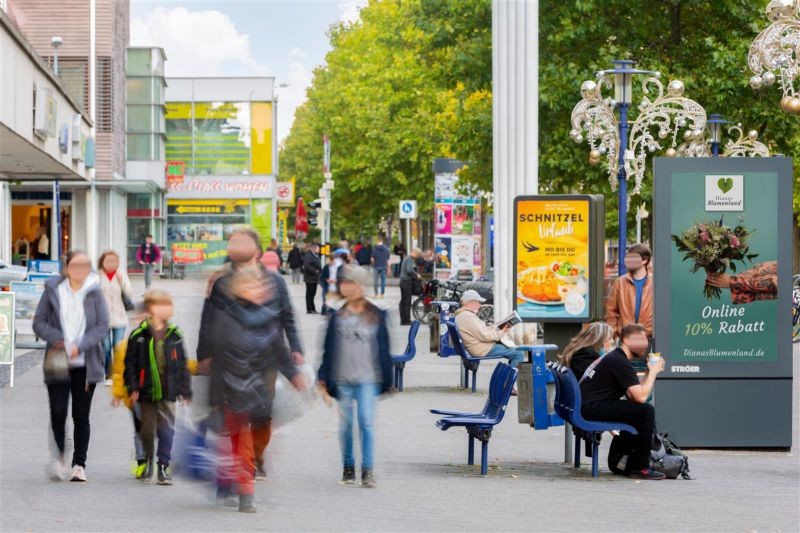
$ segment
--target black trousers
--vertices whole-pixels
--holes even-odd
[[[412,288],[412,279],[401,279],[400,282],[401,297],[399,305],[399,309],[401,324],[410,324],[411,320],[411,310]]]
[[[623,431],[619,437],[615,437],[614,447],[616,453],[629,456],[626,467],[627,472],[649,468],[652,439],[655,423],[655,414],[653,406],[649,404],[642,404],[627,400],[604,400],[583,404],[581,411],[584,418],[593,421],[620,422],[633,426],[637,430],[638,436]]]
[[[312,312],[316,311],[314,302],[317,289],[318,283],[312,283],[306,282],[306,308],[307,312]]]
[[[72,416],[74,428],[74,450],[71,465],[86,466],[87,453],[90,437],[90,411],[95,385],[90,383],[87,389],[86,378],[86,367],[70,369],[70,382],[47,385],[50,405],[51,424],[54,438],[60,454],[63,455],[65,447],[65,427],[70,394],[72,398]]]

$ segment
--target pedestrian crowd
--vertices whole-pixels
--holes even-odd
[[[171,296],[161,289],[147,289],[137,325],[127,338],[128,312],[133,310],[131,284],[114,251],[102,253],[94,273],[88,255],[74,250],[65,257],[63,274],[47,281],[32,324],[36,334],[46,342],[44,377],[47,388],[55,456],[49,467],[50,478],[86,482],[91,406],[97,384],[112,386],[113,406],[124,405],[130,413],[135,454],[134,478],[167,486],[173,483],[171,466],[177,403],[188,405],[193,397],[191,374],[208,375],[208,414],[203,428],[214,430],[228,440],[227,455],[215,475],[217,499],[222,503],[235,502],[241,512],[255,512],[255,481],[265,478],[264,457],[272,435],[272,408],[280,373],[300,392],[312,387],[303,370],[305,356],[287,284],[282,274],[283,254],[274,241],[263,251],[258,234],[249,229],[237,229],[228,237],[228,262],[210,277],[202,313],[196,359],[187,354]],[[322,312],[328,316],[321,364],[317,373],[317,388],[325,400],[339,402],[342,484],[355,483],[354,422],[358,421],[361,452],[361,484],[374,488],[374,422],[376,399],[393,386],[387,312],[366,298],[370,287],[376,299],[384,297],[392,253],[380,237],[373,245],[365,240],[352,247],[344,240],[323,260],[318,243],[294,244],[285,259],[293,283],[306,283],[306,313],[317,314],[315,298],[318,287],[322,290]],[[657,375],[665,368],[663,359],[651,361],[641,380],[632,362],[645,356],[652,341],[652,255],[645,245],[633,245],[625,256],[626,274],[614,280],[606,304],[607,321],[587,324],[560,354],[579,380],[583,399],[582,414],[588,420],[624,422],[637,429],[637,436],[623,432],[613,439],[608,465],[614,472],[642,479],[661,479],[663,475],[649,468],[649,451],[656,413],[649,402]],[[466,290],[454,320],[470,353],[478,357],[500,355],[516,368],[524,354],[503,342],[509,328],[487,325],[477,314],[484,299],[475,290]],[[397,269],[401,295],[399,309],[401,325],[410,324],[410,303],[425,270],[424,254],[417,248],[406,250],[394,247],[402,258]],[[136,252],[149,284],[148,268],[161,257],[150,236]],[[70,461],[65,457],[66,419],[71,404],[74,450]]]

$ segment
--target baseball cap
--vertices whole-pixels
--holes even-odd
[[[480,296],[480,294],[476,291],[471,289],[464,292],[461,297],[461,303],[465,303],[471,301],[477,301],[482,303],[486,301],[486,299]]]

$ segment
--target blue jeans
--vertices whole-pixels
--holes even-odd
[[[324,282],[320,281],[319,284],[322,294],[322,309],[323,311],[327,310],[326,303],[326,299],[328,291],[328,285],[327,281],[323,283]]]
[[[113,362],[112,360],[114,349],[125,337],[126,327],[112,327],[108,335],[105,336],[102,341],[102,347],[105,353],[105,373],[107,378],[110,378],[112,374]]]
[[[374,272],[374,287],[375,295],[384,295],[386,286],[387,274],[387,267],[375,267]]]
[[[374,383],[348,384],[338,382],[337,387],[340,416],[340,439],[342,451],[343,467],[355,467],[355,459],[353,445],[353,423],[354,401],[358,403],[358,422],[361,441],[362,461],[362,469],[373,469],[374,428],[373,423],[376,398],[379,393],[379,385]]]
[[[488,353],[487,356],[500,356],[508,360],[508,364],[515,369],[518,365],[518,364],[524,361],[525,356],[525,352],[507,347],[500,343],[496,343]]]

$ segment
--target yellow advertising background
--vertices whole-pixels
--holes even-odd
[[[554,262],[562,263],[566,261],[585,269],[587,280],[590,276],[589,247],[590,217],[590,202],[586,200],[555,200],[541,200],[519,201],[516,222],[517,230],[516,255],[517,259],[516,272],[520,274],[529,268],[538,267],[549,267]],[[569,228],[567,222],[522,221],[523,217],[552,214],[579,215],[581,222],[571,222],[571,234],[564,235],[557,234]],[[531,244],[539,249],[532,252],[527,251]],[[556,235],[549,234],[555,229]]]

